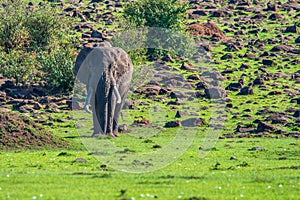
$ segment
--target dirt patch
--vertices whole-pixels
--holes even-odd
[[[69,144],[65,141],[54,135],[50,132],[44,129],[44,128],[27,117],[19,115],[19,114],[6,111],[0,111],[0,149],[6,150],[17,149],[37,149],[59,147],[57,148],[67,147]]]
[[[221,39],[223,41],[225,41],[231,38],[226,37],[224,33],[222,31],[215,23],[211,22],[206,22],[201,24],[197,23],[192,23],[188,25],[187,30],[190,31],[191,35],[196,36],[217,37]]]

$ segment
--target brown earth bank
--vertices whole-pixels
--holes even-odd
[[[46,130],[40,125],[36,123],[29,118],[25,116],[2,109],[0,109],[0,150],[27,149],[34,149],[53,148],[53,147],[57,148],[61,148],[69,146],[68,142],[54,135],[50,132]]]

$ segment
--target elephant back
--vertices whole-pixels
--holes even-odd
[[[86,73],[79,73],[79,71],[82,65],[88,56],[90,52],[95,48],[92,47],[84,47],[79,53],[77,57],[75,62],[74,73],[75,77],[81,81],[82,83],[87,84],[88,82],[88,78]],[[82,70],[84,70],[83,68]]]

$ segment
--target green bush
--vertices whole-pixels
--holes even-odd
[[[188,4],[177,0],[158,0],[154,1],[150,0],[139,0],[132,3],[127,4],[124,10],[124,17],[128,23],[133,24],[138,27],[145,27],[143,26],[151,27],[155,27],[166,28],[179,31],[184,29],[184,22],[186,14],[188,8]]]
[[[71,53],[75,51],[76,42],[76,38],[72,32],[72,21],[62,14],[61,8],[46,4],[42,6],[31,7],[27,7],[26,2],[19,0],[5,0],[0,6],[0,73],[6,77],[15,79],[16,84],[21,84],[30,83],[37,80],[46,80],[48,85],[53,91],[57,91],[57,87],[66,92],[71,91],[71,87],[65,82],[72,83],[73,77],[73,72],[69,68],[73,63],[74,57]],[[66,64],[61,60],[65,58]],[[55,67],[51,71],[49,67]],[[60,74],[57,74],[58,70]]]
[[[0,72],[4,75],[9,78],[13,78],[16,82],[16,84],[25,84],[25,82],[31,82],[35,80],[38,76],[36,75],[37,71],[35,69],[36,59],[34,54],[31,54],[27,52],[18,51],[14,50],[10,50],[10,52],[8,53],[4,52],[6,51],[1,52],[0,57]]]
[[[60,92],[63,87],[63,91],[70,91],[73,89],[74,81],[74,63],[75,56],[70,49],[64,49],[60,48],[55,51],[51,52],[50,54],[46,53],[44,53],[39,57],[39,61],[41,64],[41,70],[44,74],[44,79],[48,84],[48,86],[56,90],[60,90]]]
[[[147,51],[147,55],[152,58],[156,58],[162,56],[168,52],[174,55],[182,54],[184,52],[177,52],[178,49],[187,49],[187,38],[190,38],[190,36],[185,36],[185,21],[187,13],[188,4],[181,1],[175,0],[159,0],[155,1],[149,0],[139,0],[135,2],[127,4],[124,9],[124,18],[128,28],[139,27],[145,28],[150,27],[157,27],[157,29],[150,28],[147,34],[147,47],[155,46],[157,48],[149,48]]]

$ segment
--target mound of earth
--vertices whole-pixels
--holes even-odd
[[[214,36],[218,37],[223,41],[225,41],[229,39],[229,38],[225,36],[225,35],[222,31],[215,23],[211,22],[206,22],[201,24],[197,23],[192,23],[188,25],[187,30],[190,31],[191,35],[196,36],[203,36],[210,37]]]
[[[22,116],[18,114],[6,111],[0,111],[0,149],[34,149],[49,148],[58,147],[60,148],[68,146],[69,143],[54,135],[50,132],[44,129],[43,127],[29,119],[28,117]]]

